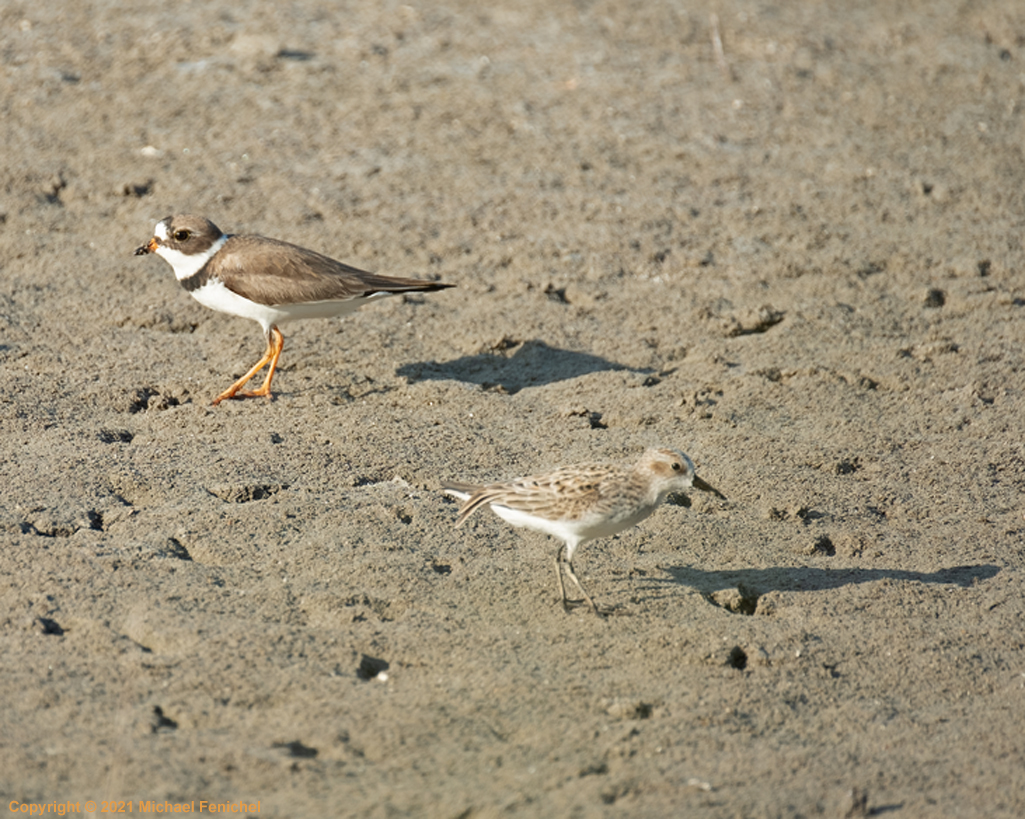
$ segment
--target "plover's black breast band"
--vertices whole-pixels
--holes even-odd
[[[209,271],[211,259],[208,259],[201,269],[195,273],[185,278],[180,280],[181,286],[190,293],[202,287],[210,281],[213,277]]]

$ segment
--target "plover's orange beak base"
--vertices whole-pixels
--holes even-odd
[[[148,243],[136,249],[134,253],[136,256],[149,254],[156,251],[158,247],[156,237],[150,239]]]

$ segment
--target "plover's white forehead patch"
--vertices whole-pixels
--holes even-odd
[[[168,226],[169,219],[164,219],[156,224],[154,232],[155,237],[162,241],[167,241],[169,237]]]

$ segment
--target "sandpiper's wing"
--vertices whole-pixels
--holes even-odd
[[[443,484],[441,489],[445,492],[463,501],[467,500],[476,492],[483,488],[479,485],[455,481],[451,481]]]
[[[551,472],[478,487],[468,484],[446,484],[445,489],[458,497],[462,495],[466,502],[460,510],[456,525],[460,525],[475,511],[483,505],[497,505],[549,520],[575,520],[594,510],[608,490],[610,483],[624,478],[619,468],[601,464],[584,464],[556,469]]]

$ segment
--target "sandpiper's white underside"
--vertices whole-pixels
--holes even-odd
[[[585,541],[612,536],[632,527],[649,516],[654,507],[644,507],[633,512],[610,519],[602,515],[588,515],[576,520],[550,520],[493,502],[491,509],[496,515],[514,526],[527,528],[553,536],[564,541],[567,547],[566,558],[571,561],[577,547]]]
[[[656,506],[643,505],[634,509],[626,509],[620,514],[610,517],[600,514],[590,514],[578,519],[569,520],[565,519],[553,520],[512,508],[496,502],[489,505],[492,512],[513,526],[526,528],[552,536],[563,541],[567,546],[566,558],[571,561],[575,551],[582,542],[615,535],[635,525],[650,516]],[[470,499],[470,494],[449,488],[445,492],[464,501]]]

